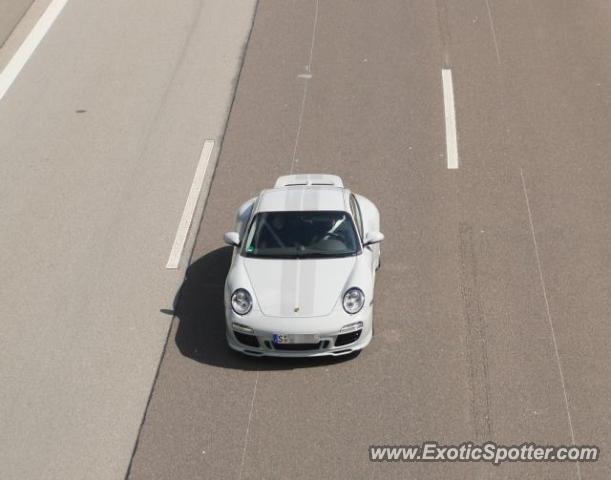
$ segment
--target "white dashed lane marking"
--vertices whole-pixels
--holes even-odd
[[[446,147],[447,169],[459,169],[458,151],[455,108],[452,72],[450,69],[442,69],[442,79],[444,103],[445,126],[446,134]]]

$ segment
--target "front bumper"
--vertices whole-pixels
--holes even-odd
[[[297,330],[291,325],[295,319],[266,317],[259,314],[247,319],[237,315],[230,309],[226,309],[226,336],[229,347],[244,354],[254,356],[299,357],[337,356],[346,355],[365,348],[372,340],[372,309],[369,307],[354,315],[340,314],[333,314],[327,317],[319,317],[313,318],[311,328]],[[320,341],[306,344],[286,344],[276,345],[273,341],[273,335],[294,334],[310,335],[316,334]],[[341,334],[341,327],[355,322],[362,322],[364,326],[360,330]],[[233,322],[248,326],[253,329],[253,334],[248,334],[234,331],[232,327]]]

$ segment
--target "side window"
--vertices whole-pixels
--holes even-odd
[[[363,230],[363,226],[361,214],[360,209],[354,195],[350,194],[350,202],[351,212],[356,224],[361,239],[363,239],[364,234]]]

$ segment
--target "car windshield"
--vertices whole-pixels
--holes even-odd
[[[338,211],[283,211],[281,212],[263,212],[256,215],[247,234],[243,254],[249,257],[292,258],[310,258],[337,257],[355,255],[360,252],[360,247],[352,219],[346,212]]]

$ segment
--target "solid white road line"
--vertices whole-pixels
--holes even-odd
[[[450,69],[442,69],[442,79],[444,103],[445,124],[446,136],[447,169],[458,169],[459,165],[458,160],[458,153],[457,138],[456,121],[452,72]]]
[[[15,53],[0,75],[0,101],[2,99],[33,53],[65,6],[68,0],[53,0]]]
[[[170,254],[166,267],[168,269],[177,269],[179,264],[180,260],[187,236],[190,227],[203,184],[203,181],[214,145],[214,140],[206,140],[202,149],[199,161],[187,199]]]

